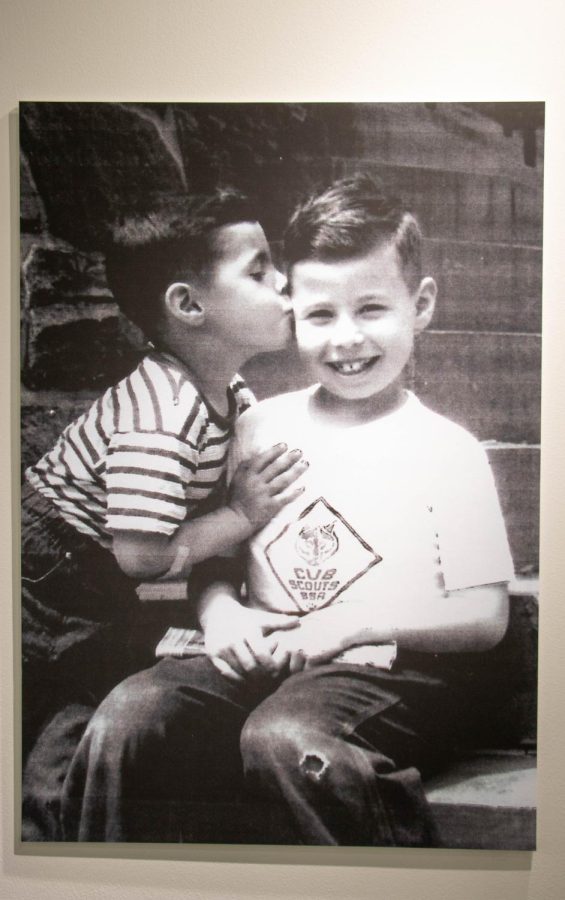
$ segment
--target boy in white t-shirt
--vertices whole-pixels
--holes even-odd
[[[312,389],[265,401],[241,416],[232,450],[232,463],[279,440],[298,441],[310,465],[303,492],[248,541],[247,600],[243,605],[233,585],[217,582],[205,591],[199,608],[208,658],[164,661],[108,698],[114,720],[121,706],[130,723],[125,732],[109,729],[104,704],[85,735],[67,783],[69,838],[131,840],[139,836],[134,819],[175,794],[164,773],[174,771],[177,796],[211,801],[235,783],[239,769],[238,735],[248,797],[282,805],[298,843],[433,846],[438,840],[420,777],[442,763],[459,728],[481,702],[480,672],[486,654],[504,637],[508,616],[507,584],[514,572],[496,491],[485,452],[468,432],[428,409],[403,387],[403,374],[417,334],[429,325],[435,305],[436,283],[421,272],[419,228],[413,216],[388,197],[369,177],[360,176],[337,183],[299,208],[288,227],[286,248],[298,346],[317,383]],[[299,628],[266,634],[260,625],[266,610],[298,618]],[[128,785],[152,785],[135,802]],[[128,759],[126,775],[111,765],[114,759]]]

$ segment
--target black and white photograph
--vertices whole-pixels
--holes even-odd
[[[105,843],[286,845],[523,850],[536,848],[536,803],[544,102],[58,102],[26,100],[19,104],[21,348],[21,600],[20,611],[21,842],[26,845]]]

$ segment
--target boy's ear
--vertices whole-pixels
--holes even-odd
[[[432,318],[435,307],[437,292],[437,286],[435,280],[430,277],[424,277],[420,283],[417,291],[416,300],[416,307],[415,330],[420,331],[424,330],[429,324]]]
[[[198,292],[192,286],[185,282],[175,282],[168,287],[165,293],[165,306],[168,312],[175,318],[180,319],[192,327],[198,327],[204,323],[205,317],[205,310],[198,298]]]

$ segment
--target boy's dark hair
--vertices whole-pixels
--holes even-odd
[[[285,258],[290,269],[295,263],[306,260],[330,262],[364,255],[381,243],[392,243],[396,248],[405,280],[410,292],[416,289],[422,277],[421,249],[422,235],[416,218],[395,198],[387,195],[376,180],[365,174],[359,174],[336,181],[322,192],[313,195],[296,209],[286,230],[284,241]]]
[[[211,270],[217,257],[217,250],[214,234],[215,229],[240,222],[258,220],[257,210],[248,196],[233,188],[219,188],[213,195],[170,196],[160,202],[158,210],[145,214],[125,217],[114,224],[111,238],[106,249],[106,270],[108,283],[116,302],[127,318],[141,328],[148,338],[156,337],[163,309],[161,300],[168,286],[175,281],[185,280],[189,275],[202,277]]]

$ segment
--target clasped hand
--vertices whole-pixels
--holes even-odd
[[[218,621],[209,624],[205,632],[206,651],[214,664],[223,675],[231,680],[238,681],[268,675],[274,678],[283,673],[291,674],[330,661],[343,649],[338,635],[332,627],[324,627],[333,623],[318,621],[317,614],[307,615],[300,619],[296,616],[240,607]]]

